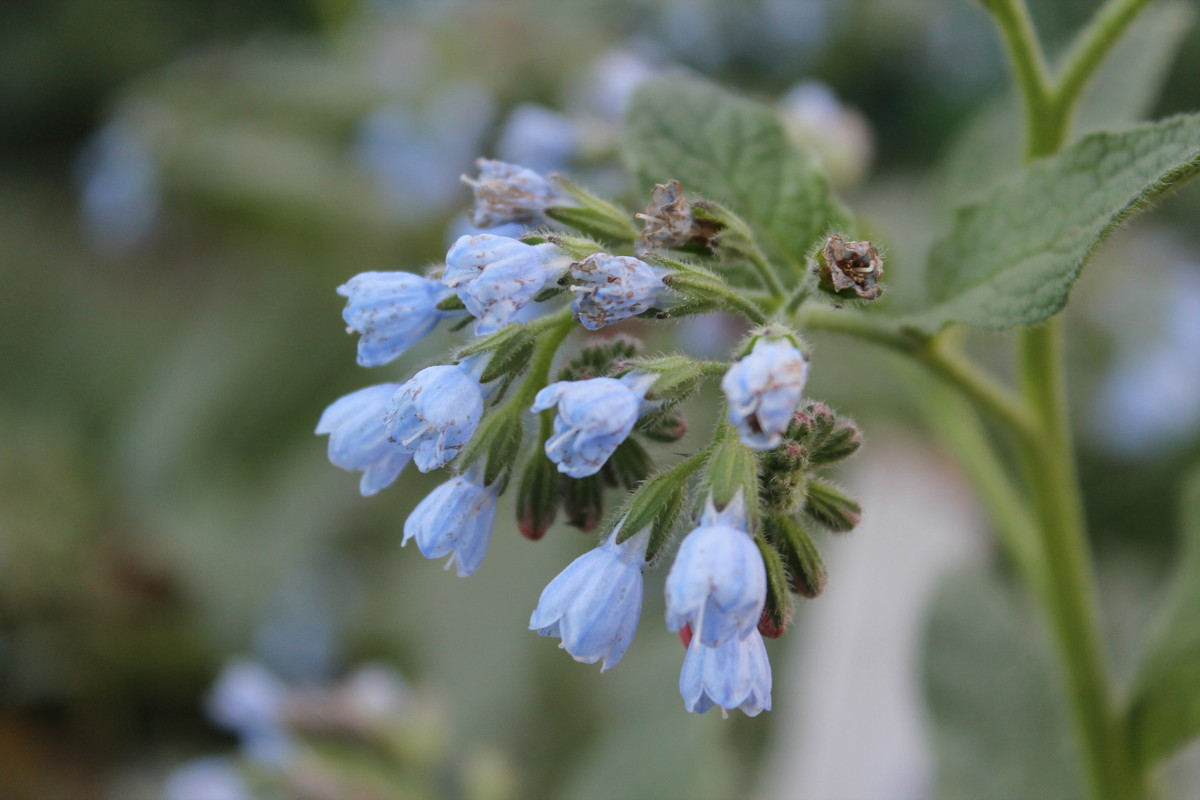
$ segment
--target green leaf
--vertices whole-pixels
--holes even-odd
[[[797,274],[803,271],[807,253],[828,229],[845,227],[846,216],[811,156],[791,145],[774,111],[763,105],[735,95],[698,79],[671,77],[649,81],[636,92],[625,122],[624,151],[644,189],[675,178],[687,190],[727,205],[750,224],[767,256],[790,265]]]
[[[931,307],[903,321],[931,333],[954,321],[997,331],[1037,323],[1057,313],[1065,305],[1071,287],[1094,249],[1118,224],[1151,201],[1200,172],[1200,115],[1185,115],[1122,132],[1090,134],[1055,157],[1038,160],[979,203],[960,209],[953,230],[932,248],[926,280]]]
[[[1200,734],[1200,472],[1195,472],[1186,484],[1184,505],[1181,516],[1183,540],[1173,587],[1155,627],[1146,656],[1141,665],[1135,682],[1129,712],[1130,726],[1140,753],[1148,765],[1166,756]]]
[[[1149,7],[1125,36],[1093,79],[1082,99],[1075,128],[1084,133],[1134,123],[1143,119],[1152,108],[1193,20],[1194,12],[1184,2],[1170,2]],[[1021,164],[1023,133],[1019,105],[1014,97],[1007,96],[989,105],[974,118],[950,147],[942,169],[940,196],[947,211],[958,205],[978,201]]]
[[[759,511],[759,493],[758,462],[755,454],[742,443],[735,429],[727,423],[719,427],[716,440],[710,451],[704,472],[703,496],[711,498],[717,510],[722,510],[732,502],[740,493],[745,504],[748,521],[752,530],[757,526]]]
[[[927,634],[925,668],[929,711],[932,717],[938,766],[938,799],[943,800],[1080,800],[1082,793],[1065,701],[1047,644],[1041,639],[1027,612],[998,580],[986,574],[962,574],[946,582],[935,600]]]

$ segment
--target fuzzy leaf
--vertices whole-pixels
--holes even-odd
[[[1183,541],[1172,592],[1161,614],[1147,653],[1138,673],[1129,713],[1136,743],[1146,763],[1152,764],[1200,734],[1200,471],[1187,483],[1182,518]]]
[[[845,227],[846,216],[811,156],[790,144],[774,110],[695,78],[669,77],[646,82],[635,95],[625,122],[624,151],[643,188],[678,179],[686,190],[727,205],[750,224],[762,248],[773,258],[790,265],[797,273],[803,271],[807,253],[830,227]]]
[[[912,326],[932,333],[953,321],[993,330],[1036,324],[1058,312],[1065,304],[1071,287],[1095,247],[1126,218],[1151,201],[1200,172],[1200,115],[1186,115],[1116,133],[1096,133],[1083,138],[1056,156],[1036,161],[979,203],[959,209],[953,230],[933,247],[926,277],[931,308],[904,320]]]

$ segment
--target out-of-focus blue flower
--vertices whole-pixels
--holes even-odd
[[[240,774],[231,759],[213,756],[194,759],[173,770],[166,779],[163,789],[164,800],[251,800],[251,796]]]
[[[386,421],[390,400],[401,384],[388,383],[367,387],[340,398],[324,410],[316,428],[316,434],[329,434],[328,457],[333,464],[344,469],[363,471],[359,490],[363,496],[370,496],[391,484],[412,458],[412,454],[389,441]]]
[[[475,330],[478,335],[488,333],[513,321],[518,312],[536,296],[548,279],[564,271],[571,260],[554,244],[528,245],[516,239],[489,234],[462,236],[447,253],[443,282],[454,290],[472,315],[478,320]]]
[[[405,522],[402,545],[415,538],[420,552],[429,559],[453,554],[446,567],[456,563],[458,576],[465,577],[476,571],[484,559],[491,536],[495,516],[497,495],[496,484],[485,488],[472,473],[453,478],[435,489],[421,501]]]
[[[134,125],[126,121],[113,121],[96,132],[81,151],[78,168],[81,209],[86,232],[90,241],[100,250],[117,254],[127,252],[145,239],[157,219],[162,202],[158,171],[144,136]]]
[[[349,327],[360,335],[357,360],[362,367],[373,367],[389,363],[430,332],[446,314],[437,309],[437,303],[447,294],[441,282],[407,272],[367,272],[358,274],[337,289],[337,293],[349,299],[342,315]]]
[[[619,123],[623,118],[634,91],[643,83],[653,77],[659,71],[656,66],[632,51],[618,49],[606,52],[594,61],[568,88],[563,101],[579,108],[582,113],[597,116],[611,123]]]
[[[430,103],[416,112],[401,105],[382,105],[364,118],[353,147],[355,158],[378,185],[382,198],[398,218],[411,222],[437,215],[457,201],[462,186],[455,177],[470,164],[494,115],[494,100],[489,90],[477,83],[465,82],[443,87]]]
[[[672,631],[678,631],[689,624],[694,638],[707,647],[716,647],[732,640],[746,638],[757,627],[765,602],[767,589],[765,568],[759,550],[746,530],[744,499],[740,494],[720,513],[714,507],[710,497],[699,526],[684,539],[667,578],[665,589],[667,626]]]
[[[480,159],[476,163],[481,173],[476,180],[463,175],[462,180],[473,188],[475,203],[472,218],[475,225],[486,228],[513,222],[536,224],[545,221],[545,208],[562,201],[552,183],[545,177],[531,169],[497,160]]]
[[[636,315],[654,307],[664,286],[662,279],[668,272],[633,257],[596,253],[570,266],[570,275],[577,285],[570,286],[575,295],[572,304],[572,309],[580,324],[589,330],[596,330]]]
[[[616,665],[625,653],[636,631],[642,605],[644,556],[649,534],[648,528],[618,545],[619,526],[604,544],[576,559],[546,586],[531,617],[529,627],[540,635],[561,637],[561,646],[577,661],[590,664],[603,659],[602,672]]]
[[[264,764],[278,765],[287,759],[292,747],[291,738],[282,724],[288,689],[282,681],[261,664],[250,660],[240,659],[229,662],[223,669],[206,700],[206,712],[214,722],[236,733],[247,756]]]
[[[870,126],[858,112],[843,105],[830,87],[818,81],[806,80],[795,85],[779,100],[778,109],[781,119],[791,139],[804,149],[815,154],[832,180],[842,186],[857,184],[865,175],[873,154],[873,141]]]
[[[474,433],[483,414],[484,398],[480,385],[464,364],[434,366],[422,370],[397,389],[389,401],[385,422],[387,434],[392,443],[412,454],[419,470],[424,473],[440,467],[452,460]]]
[[[802,398],[808,372],[808,358],[790,341],[759,338],[751,353],[733,365],[722,379],[721,386],[728,401],[728,420],[738,429],[742,443],[753,450],[769,450],[779,445]]]
[[[533,170],[544,173],[565,169],[576,155],[579,146],[576,125],[568,116],[541,105],[532,103],[523,103],[512,109],[497,140],[497,154],[506,162],[522,164]]]
[[[680,691],[688,712],[703,713],[715,705],[726,710],[738,708],[751,717],[771,708],[772,674],[762,637],[756,629],[752,629],[749,635],[741,639],[734,638],[717,647],[708,647],[694,638],[687,651],[680,677]]]
[[[621,443],[627,438],[640,415],[647,382],[636,377],[620,379],[601,377],[577,381],[559,381],[544,387],[537,395],[531,410],[538,412],[557,406],[558,412],[554,422],[554,435],[545,442],[545,451],[550,460],[556,463],[559,471],[573,478],[580,478],[596,474]]]

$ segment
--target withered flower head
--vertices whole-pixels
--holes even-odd
[[[862,299],[871,300],[882,295],[883,287],[879,281],[883,274],[883,261],[874,245],[866,241],[847,241],[842,234],[833,234],[827,241],[820,255],[820,263],[815,267],[823,290],[838,294],[850,289]]]

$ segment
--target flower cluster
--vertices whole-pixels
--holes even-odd
[[[480,160],[481,176],[466,181],[474,188],[476,225],[525,225],[519,238],[484,232],[460,237],[430,273],[372,272],[356,275],[338,290],[347,300],[343,316],[351,332],[359,333],[358,363],[366,368],[387,365],[440,326],[474,331],[446,362],[422,368],[405,381],[372,385],[338,399],[322,413],[316,432],[329,435],[329,458],[338,467],[361,472],[360,492],[369,496],[390,485],[411,461],[422,473],[448,466],[453,474],[419,503],[403,525],[403,545],[412,539],[426,558],[446,558],[462,577],[481,569],[491,540],[499,500],[516,476],[518,528],[530,539],[541,539],[561,508],[567,523],[590,531],[604,520],[598,546],[579,557],[544,587],[528,628],[560,642],[576,661],[614,667],[631,645],[641,615],[644,570],[663,559],[678,528],[694,518],[693,529],[680,542],[666,581],[666,627],[685,640],[679,688],[688,711],[740,709],[751,717],[771,707],[771,670],[764,641],[787,628],[793,593],[814,598],[824,586],[825,572],[808,532],[814,525],[843,532],[858,523],[858,504],[814,472],[854,452],[861,439],[856,427],[821,404],[803,402],[810,361],[807,346],[783,319],[769,317],[721,274],[722,257],[745,255],[745,234],[729,237],[725,254],[721,229],[749,230],[726,210],[704,200],[692,205],[677,181],[655,187],[647,213],[634,216],[558,176],[548,178],[516,165]],[[635,318],[671,319],[720,310],[740,311],[756,324],[730,361],[702,361],[683,354],[647,355],[638,339],[606,330]],[[686,431],[681,405],[707,381],[719,378],[726,412],[711,441],[687,448],[691,454],[672,466],[655,470],[654,443],[679,441]],[[605,494],[620,487],[631,492],[619,510],[604,517]],[[681,252],[700,243],[711,264],[696,263]]]

